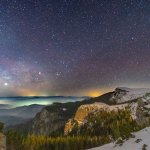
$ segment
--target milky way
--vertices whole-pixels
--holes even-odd
[[[77,96],[84,95],[97,96],[105,92],[110,91],[119,86],[136,87],[150,87],[149,83],[150,79],[150,0],[54,0],[1,0],[0,3],[0,96],[19,96],[41,95],[45,96],[50,95],[73,95]]]

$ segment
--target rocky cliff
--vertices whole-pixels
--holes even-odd
[[[30,134],[39,135],[48,135],[52,132],[60,128],[65,125],[66,122],[65,121],[63,116],[59,115],[59,113],[57,111],[52,113],[47,110],[44,107],[41,112],[37,114],[33,121],[33,123],[30,130]]]
[[[69,121],[67,120],[73,117],[74,117],[77,110],[81,105],[87,104],[91,104],[95,102],[103,102],[107,103],[111,102],[108,100],[111,98],[112,92],[108,93],[107,93],[99,97],[94,98],[86,99],[82,101],[71,102],[65,103],[54,103],[51,105],[43,108],[41,112],[37,114],[33,120],[31,120],[29,128],[29,132],[30,134],[41,135],[48,135],[60,128],[65,126],[65,124]],[[13,128],[17,129],[22,127],[22,125],[16,127],[15,125]],[[91,110],[86,110],[88,111],[92,111],[92,107]],[[78,119],[78,113],[76,116],[77,116]],[[62,133],[63,135],[63,131],[62,129]],[[10,127],[12,128],[12,126]],[[112,102],[111,103],[112,105]],[[84,116],[84,113],[83,114]]]
[[[85,120],[88,119],[88,115],[95,112],[103,109],[109,111],[121,109],[124,109],[127,104],[117,105],[108,105],[104,103],[102,103],[96,102],[96,103],[84,105],[80,106],[77,110],[75,114],[75,117],[71,119],[69,119],[69,120],[66,124],[64,130],[64,134],[66,135],[70,132],[71,132],[73,128],[75,125],[79,126],[83,123],[87,121]]]
[[[0,150],[6,150],[6,139],[5,134],[4,136],[1,132],[0,135]]]
[[[97,103],[85,105],[80,106],[77,110],[75,114],[74,118],[68,120],[68,121],[65,126],[64,130],[64,134],[66,135],[71,132],[76,128],[80,128],[80,126],[84,125],[88,120],[88,118],[90,114],[97,115],[98,112],[102,110],[104,110],[108,112],[113,111],[111,110],[118,111],[118,109],[125,109],[127,106],[131,111],[131,115],[133,120],[136,120],[137,124],[141,126],[148,126],[150,123],[150,102],[148,97],[147,99],[144,95],[145,98],[143,102],[143,98],[138,98],[136,102],[134,100],[129,102],[129,103],[122,104],[116,105],[109,105],[102,103]]]

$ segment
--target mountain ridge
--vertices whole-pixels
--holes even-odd
[[[28,134],[28,138],[26,140],[27,144],[28,144],[28,140],[32,139],[38,141],[38,139],[43,138],[47,144],[46,137],[49,137],[50,142],[56,141],[55,148],[61,147],[59,144],[63,143],[64,147],[68,147],[68,150],[70,145],[72,144],[68,142],[75,139],[78,144],[78,141],[80,145],[77,149],[90,148],[112,142],[112,141],[116,141],[116,143],[122,142],[125,139],[132,138],[132,133],[150,125],[150,94],[149,90],[140,91],[139,89],[123,88],[116,88],[115,91],[111,92],[95,98],[86,99],[82,101],[71,102],[65,103],[54,103],[51,105],[42,108],[42,109],[34,118],[27,122],[19,125],[9,126],[19,130],[24,131]],[[28,146],[32,147],[33,145],[25,145],[25,150]],[[89,144],[85,142],[86,136]],[[38,147],[35,144],[34,147]]]
[[[122,103],[120,102],[128,103],[128,102],[132,103],[132,101],[138,101],[138,99],[132,99],[130,98],[135,98],[135,96],[129,97],[129,99],[124,99],[124,101],[119,101],[118,99],[118,95],[122,98],[128,94],[127,87],[126,89],[124,88],[125,89],[116,88],[115,91],[107,93],[98,97],[93,98],[89,98],[82,101],[71,102],[63,103],[54,103],[51,105],[45,107],[30,121],[28,128],[28,133],[38,135],[49,135],[54,132],[60,129],[61,128],[65,128],[65,126],[69,119],[74,118],[75,114],[76,114],[79,107],[87,104],[92,104],[95,102],[99,102],[104,103],[108,105],[114,105]],[[147,94],[144,93],[142,96],[138,97],[140,99],[145,98],[143,97]],[[139,113],[143,112],[139,110],[138,110]],[[62,129],[61,134],[63,134],[63,130]],[[9,127],[14,127],[15,129],[15,126],[11,126]],[[131,88],[129,88],[131,92]],[[132,95],[132,93],[129,94]],[[135,114],[134,117],[136,117]]]

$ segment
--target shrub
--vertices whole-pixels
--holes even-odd
[[[0,132],[2,132],[4,128],[4,123],[0,122]]]

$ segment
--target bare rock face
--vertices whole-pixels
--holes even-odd
[[[109,106],[107,104],[101,103],[95,103],[93,104],[89,104],[80,106],[77,111],[75,115],[74,120],[75,120],[79,123],[77,124],[81,124],[86,117],[91,113],[101,108]]]
[[[144,111],[138,110],[136,112],[137,119],[136,119],[138,124],[141,125],[145,124],[145,126],[148,126],[149,124],[150,117],[145,117],[145,114],[142,112]]]
[[[136,119],[138,124],[142,126],[142,125],[149,126],[150,122],[150,116],[149,112],[150,110],[149,109],[145,109],[146,104],[145,106],[145,104],[148,102],[143,102],[141,99],[138,103],[138,107],[136,113],[137,119]]]
[[[108,109],[108,105],[107,104],[96,102],[98,103],[89,104],[85,105],[81,105],[77,110],[75,114],[75,117],[71,119],[69,119],[69,120],[66,124],[64,130],[64,134],[66,135],[70,132],[71,132],[73,127],[77,124],[79,127],[83,122],[86,118],[87,118],[89,114],[93,112],[102,108],[103,109]]]
[[[88,119],[89,114],[92,113],[96,114],[99,110],[111,111],[113,110],[117,111],[119,109],[124,109],[127,105],[127,107],[129,106],[131,110],[131,114],[133,119],[137,121],[137,123],[141,126],[143,125],[148,126],[150,123],[150,113],[149,115],[150,110],[148,107],[146,110],[145,106],[146,102],[143,102],[140,97],[140,100],[139,98],[138,102],[134,102],[130,104],[129,103],[117,105],[109,105],[102,103],[96,103],[84,105],[81,105],[77,110],[74,118],[70,119],[69,120],[66,124],[64,130],[64,134],[66,135],[73,131],[73,129],[77,126],[79,127],[87,121]]]
[[[6,139],[5,134],[4,136],[1,132],[0,135],[0,150],[6,150]]]
[[[48,135],[52,132],[60,128],[64,125],[65,125],[65,123],[62,117],[56,112],[51,113],[49,112],[44,108],[43,108],[41,112],[37,114],[33,121],[33,124],[32,125],[29,133],[31,134],[38,135]]]
[[[69,119],[65,126],[64,131],[65,136],[66,135],[71,132],[73,127],[75,126],[75,122],[74,119]]]

